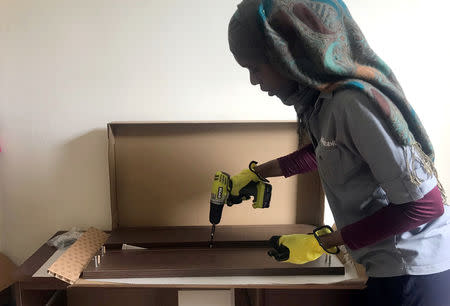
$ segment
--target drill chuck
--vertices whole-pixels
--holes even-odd
[[[223,209],[223,205],[219,205],[211,203],[210,204],[210,212],[209,219],[210,223],[215,225],[220,223]]]

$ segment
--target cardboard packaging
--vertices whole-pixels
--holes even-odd
[[[209,225],[209,202],[212,180],[216,171],[221,170],[233,175],[248,167],[252,160],[262,163],[292,153],[298,149],[297,123],[293,121],[268,121],[266,122],[176,122],[138,123],[122,122],[108,124],[108,149],[111,199],[112,229],[155,226],[186,226]],[[247,203],[224,208],[221,225],[309,224],[320,226],[323,222],[324,197],[318,173],[286,178],[281,177],[270,179],[273,189],[270,209],[254,209]]]

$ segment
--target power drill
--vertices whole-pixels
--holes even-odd
[[[257,182],[252,181],[240,190],[238,196],[231,195],[232,185],[232,181],[229,174],[221,171],[217,171],[214,176],[211,194],[210,205],[210,212],[209,219],[212,226],[209,245],[211,249],[215,231],[215,226],[220,223],[224,204],[231,206],[235,204],[240,204],[244,200],[248,200],[252,196],[254,197],[253,202],[253,207],[255,208],[259,207],[264,208],[268,208],[270,205],[272,186],[269,184],[261,181]]]

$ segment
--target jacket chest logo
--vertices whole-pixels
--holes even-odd
[[[337,145],[335,140],[327,140],[322,137],[321,136],[320,143],[323,145],[321,146],[328,147],[336,147]]]

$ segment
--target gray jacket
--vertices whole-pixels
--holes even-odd
[[[355,89],[345,89],[334,94],[321,93],[313,109],[303,116],[315,148],[318,169],[327,198],[337,226],[341,228],[365,218],[390,203],[400,204],[420,199],[437,185],[437,181],[434,175],[428,175],[418,161],[413,161],[412,154],[417,154],[413,147],[399,145],[395,143],[387,126],[380,116],[379,112],[363,93]],[[450,207],[445,204],[445,213],[437,219],[408,232],[393,236],[377,243],[354,251],[349,250],[354,259],[365,266],[369,277],[388,277],[409,274],[417,275],[437,273],[450,269]],[[411,182],[408,171],[411,167],[423,182],[418,186]]]

